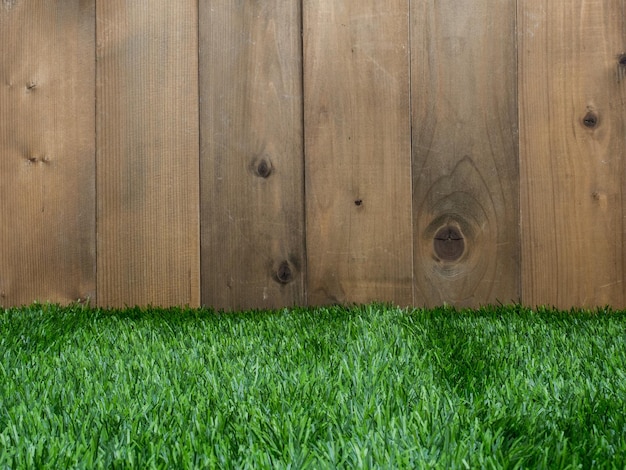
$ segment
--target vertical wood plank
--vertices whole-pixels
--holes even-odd
[[[404,0],[340,0],[336,1],[306,0],[304,4],[304,60],[306,204],[307,211],[308,297],[309,303],[388,301],[404,304],[412,303],[412,248],[408,23],[408,2]]]
[[[268,308],[304,303],[305,254],[304,247],[301,49],[301,2],[236,0],[222,0],[214,2],[200,2],[200,72],[202,287],[202,303],[220,309]]]
[[[199,304],[199,222],[197,44],[197,2],[192,0],[169,2],[156,1],[128,2],[121,0],[107,0],[97,2],[97,100],[98,280],[99,304],[109,306]]]
[[[95,298],[95,137],[93,92],[95,83],[94,38],[94,0],[25,0],[0,2],[0,162],[0,307],[30,303],[35,300],[65,303]]]
[[[413,190],[415,233],[416,304],[436,305],[443,302],[459,306],[475,306],[486,303],[519,301],[520,292],[519,253],[519,215],[517,141],[515,2],[494,0],[473,0],[469,2],[450,0],[430,0],[411,3],[413,172]]]
[[[547,304],[561,307],[607,305],[625,307],[624,280],[626,259],[624,221],[626,214],[624,203],[625,185],[624,162],[626,126],[624,117],[626,74],[626,45],[623,0],[573,0],[569,2],[534,1],[519,2],[519,57],[520,129],[523,299],[528,305]]]

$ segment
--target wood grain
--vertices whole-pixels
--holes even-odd
[[[574,1],[568,2],[519,1],[519,61],[522,257],[523,300],[529,305],[546,304],[562,307],[611,305],[625,307],[624,278],[626,264],[624,219],[626,215],[624,203],[625,186],[624,157],[626,68],[619,61],[626,49],[623,0]]]
[[[132,2],[108,0],[97,3],[97,102],[98,278],[99,304],[109,306],[199,304],[199,225],[197,33],[197,2],[190,0],[171,2],[156,1]]]
[[[95,298],[95,139],[93,90],[95,85],[94,36],[95,21],[93,1],[64,0],[0,2],[0,203],[0,307],[30,303],[35,300],[65,303]]]
[[[334,1],[308,0],[303,3],[304,28],[305,164],[307,221],[308,299],[311,304],[381,301],[410,304],[412,300],[412,247],[408,23],[408,2],[396,0],[346,0]]]
[[[436,305],[444,302],[459,306],[475,306],[486,303],[518,301],[520,296],[519,251],[516,74],[515,2],[476,0],[466,2],[429,0],[411,3],[412,95],[413,197],[415,229],[415,265],[416,305]]]
[[[101,306],[202,304],[229,310],[314,304],[390,301],[398,304],[471,306],[520,300],[529,305],[626,307],[626,176],[625,172],[626,34],[624,0],[574,0],[568,2],[485,0],[372,0],[234,1],[6,0],[0,2],[0,307],[43,301],[66,303],[89,299]]]
[[[200,2],[200,74],[202,276],[202,304],[221,309],[270,308],[303,303],[305,282],[302,114],[301,10],[299,2],[241,0],[235,1]]]

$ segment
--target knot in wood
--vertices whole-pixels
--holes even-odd
[[[280,264],[275,274],[275,280],[281,284],[287,284],[293,280],[293,274],[290,266],[287,260],[280,263]]]
[[[271,175],[272,171],[272,168],[271,163],[264,159],[261,159],[258,163],[256,169],[256,173],[259,177],[263,178],[267,178]]]
[[[438,230],[434,237],[434,241],[433,245],[435,253],[439,259],[450,262],[458,260],[463,254],[465,246],[464,240],[458,228],[451,226],[447,226]]]
[[[588,128],[593,128],[597,126],[599,119],[597,115],[594,112],[590,111],[583,117],[583,125]]]

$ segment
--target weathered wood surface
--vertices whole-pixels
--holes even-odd
[[[371,0],[237,1],[5,0],[0,2],[0,307],[40,301],[67,303],[89,299],[102,306],[203,304],[225,310],[379,301],[401,304],[473,306],[519,301],[531,305],[626,307],[625,142],[626,29],[623,0],[573,0],[569,2],[485,0]]]
[[[222,1],[200,3],[200,78],[202,283],[203,303],[219,308],[236,309],[256,307],[266,308],[304,303],[304,284],[305,280],[302,117],[301,11],[299,2],[245,0],[240,2]]]
[[[93,96],[95,71],[94,48],[94,2],[73,0],[0,1],[0,306],[18,305],[38,300],[65,303],[95,298],[95,178],[94,103]]]
[[[172,2],[108,0],[97,2],[97,99],[98,281],[98,304],[110,306],[142,304],[168,305],[181,304],[198,305],[200,301],[199,268],[198,83],[197,2],[189,0]]]
[[[560,307],[606,305],[625,307],[624,280],[626,259],[625,246],[625,180],[624,167],[626,126],[624,116],[626,77],[624,2],[619,0],[573,1],[567,2],[519,1],[519,59],[522,261],[523,299],[526,304],[548,304]]]
[[[408,2],[396,0],[351,0],[333,1],[309,0],[304,3],[304,71],[305,159],[307,233],[308,301],[312,304],[343,302],[365,302],[377,299],[404,304],[412,304],[412,240],[409,85]]]
[[[444,303],[460,306],[475,306],[486,303],[518,301],[520,297],[519,256],[516,68],[515,2],[476,0],[465,2],[432,0],[411,3],[411,95],[413,140],[413,196],[415,239],[415,267],[416,305],[434,305]]]

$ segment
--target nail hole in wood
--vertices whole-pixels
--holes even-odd
[[[363,203],[362,199],[356,199],[354,202],[355,205],[357,206],[361,206]]]

